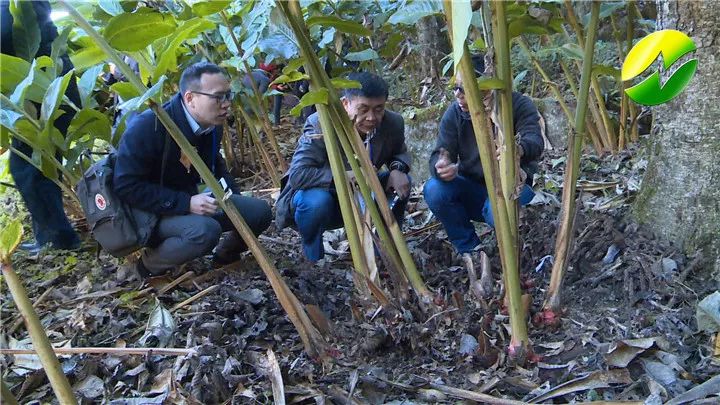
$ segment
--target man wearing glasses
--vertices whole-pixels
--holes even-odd
[[[114,188],[117,195],[132,207],[156,214],[159,219],[150,241],[136,267],[141,275],[159,275],[195,258],[205,255],[215,248],[213,258],[215,262],[223,264],[235,261],[246,246],[228,218],[219,208],[216,197],[206,192],[198,192],[200,177],[188,158],[171,138],[152,110],[146,110],[132,121],[123,136],[118,151],[114,175]],[[191,65],[185,70],[180,79],[180,91],[163,107],[217,178],[232,192],[230,200],[237,208],[254,233],[258,235],[268,227],[272,219],[271,209],[265,201],[240,195],[219,151],[224,121],[228,118],[231,100],[230,83],[225,71],[213,64],[202,62]],[[230,232],[218,243],[223,231]]]
[[[477,144],[463,87],[463,79],[458,73],[454,90],[455,100],[445,112],[440,122],[439,137],[430,158],[429,166],[432,177],[424,185],[424,195],[429,208],[445,227],[449,239],[460,255],[471,255],[479,250],[480,242],[471,221],[482,221],[491,226],[494,225]],[[533,175],[537,170],[537,161],[541,155],[544,147],[541,131],[539,114],[531,99],[517,92],[513,92],[512,96],[514,137],[517,141],[520,160],[520,166],[527,176],[525,186],[518,198],[520,205],[527,205],[535,195],[531,187]],[[484,70],[482,55],[474,55],[473,60],[476,76],[481,75]]]

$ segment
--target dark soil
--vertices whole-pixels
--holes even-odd
[[[498,282],[494,300],[481,302],[468,292],[468,277],[436,221],[431,220],[416,186],[410,212],[420,211],[405,223],[408,244],[438,307],[424,314],[412,297],[399,311],[381,311],[375,301],[360,298],[354,287],[347,245],[337,241],[332,248],[343,253],[315,266],[303,261],[296,231],[270,229],[260,240],[300,301],[317,306],[328,320],[332,360],[323,364],[306,357],[301,341],[275,297],[269,283],[251,255],[233,265],[210,271],[210,258],[193,261],[183,269],[206,273],[162,295],[136,296],[148,284],[134,275],[129,266],[103,253],[98,256],[89,238],[80,252],[44,252],[37,258],[18,253],[14,257],[15,270],[22,276],[32,300],[54,288],[37,310],[53,342],[68,342],[74,347],[139,347],[151,312],[159,302],[166,310],[209,286],[219,286],[212,293],[173,313],[176,329],[165,346],[195,348],[198,354],[188,357],[148,356],[74,355],[61,358],[64,370],[85,403],[270,403],[273,397],[267,352],[272,349],[281,369],[286,399],[294,403],[453,403],[460,397],[442,392],[444,385],[506,398],[530,400],[561,383],[590,374],[590,380],[610,369],[605,354],[613,342],[642,337],[659,338],[655,345],[638,353],[627,366],[628,375],[612,384],[582,388],[550,401],[637,400],[660,404],[719,373],[720,364],[711,361],[712,336],[696,331],[695,304],[719,286],[702,260],[648,234],[631,219],[630,205],[644,168],[643,159],[632,151],[613,157],[584,159],[582,177],[588,188],[607,187],[581,193],[575,247],[562,291],[565,310],[558,328],[528,327],[535,356],[528,365],[513,365],[506,353],[510,338],[509,321],[502,308],[500,267],[493,230],[478,224]],[[551,201],[521,209],[522,278],[532,299],[530,317],[539,312],[550,277],[551,261],[542,259],[553,252],[560,205]],[[2,377],[23,403],[45,403],[53,397],[43,370],[29,367],[17,357],[4,356]],[[559,200],[564,166],[557,151],[546,154],[536,188]],[[7,290],[2,291],[2,346],[17,347],[27,336],[23,326],[8,332],[17,312]],[[247,177],[244,189],[262,190],[272,188],[262,176]],[[18,213],[16,193],[2,196],[3,212]],[[157,287],[177,277],[181,271],[151,283]],[[283,147],[290,152],[295,145],[290,135]],[[287,121],[283,127],[289,135],[298,131]],[[162,341],[162,335],[147,340],[146,347]],[[268,191],[255,193],[270,200]]]

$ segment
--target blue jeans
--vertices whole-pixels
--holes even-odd
[[[294,211],[294,218],[298,231],[302,237],[303,251],[308,260],[314,262],[324,258],[323,235],[324,231],[343,227],[343,222],[336,191],[323,188],[312,188],[297,191],[293,197],[292,204]],[[398,200],[393,209],[393,213],[398,223],[402,221],[407,200]],[[378,178],[384,187],[389,176],[389,172],[378,173]]]
[[[462,176],[457,176],[456,178],[448,182],[432,177],[426,183],[423,191],[425,200],[433,214],[438,218],[445,228],[449,239],[459,253],[471,252],[480,242],[471,221],[483,221],[494,228],[490,201],[485,185]],[[519,201],[520,205],[526,205],[532,200],[535,194],[531,187],[526,184],[520,194]]]

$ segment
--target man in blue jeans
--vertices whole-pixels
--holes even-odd
[[[317,112],[308,117],[288,171],[283,180],[287,181],[276,204],[276,225],[278,229],[295,225],[302,237],[303,251],[309,261],[316,262],[324,257],[323,231],[342,227],[342,218],[329,161]],[[379,173],[378,177],[386,192],[397,197],[393,212],[397,220],[401,221],[410,191],[410,179],[408,175],[410,168],[410,158],[406,148],[404,134],[404,121],[401,115],[385,109],[388,93],[387,83],[379,76],[366,72],[349,74],[348,79],[358,81],[362,87],[358,89],[346,89],[342,98],[344,108],[355,124],[355,128],[366,146],[373,164],[378,170],[386,164],[388,170]]]
[[[438,139],[429,163],[432,176],[426,183],[424,189],[425,200],[433,214],[442,222],[451,242],[459,254],[464,255],[477,251],[480,242],[471,221],[482,221],[494,227],[494,225],[477,144],[462,84],[462,78],[458,73],[454,90],[455,101],[448,107],[441,120]],[[517,92],[512,92],[513,124],[520,160],[520,166],[527,176],[525,185],[519,196],[519,204],[524,205],[530,202],[534,196],[531,186],[533,175],[544,147],[538,112],[531,99]],[[476,75],[482,74],[484,66],[481,56],[477,55],[473,59]]]

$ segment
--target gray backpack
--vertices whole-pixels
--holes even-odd
[[[147,245],[158,221],[156,214],[131,207],[121,200],[115,193],[112,185],[116,155],[115,150],[111,150],[106,157],[95,162],[84,174],[76,186],[76,193],[80,201],[87,220],[92,236],[101,246],[105,251],[118,258],[123,257],[138,250]],[[163,154],[161,177],[161,186],[164,179],[164,171],[169,139],[167,135]]]

